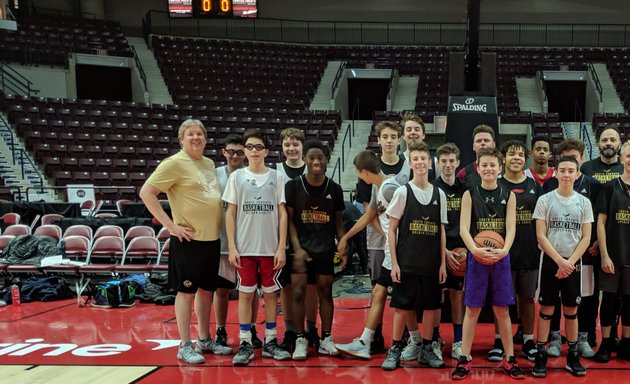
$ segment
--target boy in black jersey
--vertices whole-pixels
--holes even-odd
[[[513,193],[496,183],[501,167],[501,156],[498,150],[491,148],[483,148],[478,151],[477,168],[482,184],[465,192],[462,199],[460,226],[460,235],[469,251],[467,262],[464,301],[466,308],[463,325],[462,353],[452,374],[452,379],[459,380],[464,378],[469,374],[471,367],[470,356],[478,319],[481,310],[490,295],[495,316],[505,353],[503,369],[511,378],[520,379],[525,377],[514,357],[511,326],[508,308],[515,303],[510,266],[509,250],[513,243],[515,235],[516,200]],[[492,230],[498,232],[504,239],[504,246],[500,249],[485,247],[478,247],[473,239],[476,234],[484,230]]]
[[[333,258],[336,250],[335,237],[340,240],[345,232],[342,219],[342,213],[344,209],[343,192],[340,186],[325,175],[327,157],[323,144],[317,140],[309,140],[304,143],[304,149],[307,173],[290,181],[286,185],[287,208],[289,227],[289,236],[295,252],[292,275],[294,322],[297,334],[296,346],[292,356],[294,360],[305,360],[307,356],[308,342],[304,333],[305,299],[308,274],[313,275],[316,282],[319,299],[322,328],[322,336],[318,349],[319,353],[333,356],[339,354],[334,344],[331,334],[334,307],[332,296],[332,287],[334,272]],[[341,269],[345,266],[347,257],[343,249]]]
[[[597,209],[598,214],[597,229],[601,258],[601,272],[599,276],[599,284],[603,292],[600,313],[600,318],[602,337],[602,342],[594,358],[598,362],[605,363],[609,361],[613,345],[611,334],[611,328],[614,324],[619,297],[622,298],[621,320],[622,324],[622,338],[617,351],[617,357],[630,361],[630,245],[628,241],[630,234],[630,142],[626,142],[621,148],[620,159],[624,169],[622,175],[616,179],[606,183],[599,199]]]
[[[443,224],[448,222],[446,208],[446,197],[443,191],[429,183],[428,177],[431,161],[427,143],[414,142],[409,144],[410,156],[409,160],[414,176],[410,182],[398,188],[386,212],[390,219],[388,234],[392,266],[391,275],[394,286],[390,306],[395,309],[393,323],[393,342],[382,365],[383,370],[393,370],[399,365],[403,346],[402,337],[406,320],[419,305],[424,309],[423,322],[423,335],[432,334],[435,314],[440,307],[441,295],[440,284],[446,281],[445,251],[446,237]],[[423,338],[423,345],[418,358],[419,362],[436,368],[445,366],[441,355],[439,341]]]
[[[496,144],[495,139],[495,133],[492,127],[484,124],[480,124],[474,128],[472,137],[473,143],[473,150],[478,157],[479,155],[479,151],[484,148],[495,148]],[[481,179],[478,170],[478,160],[465,166],[458,171],[456,176],[465,184],[467,189],[472,189],[481,183]]]
[[[439,174],[433,184],[445,192],[447,201],[447,210],[448,222],[445,226],[446,234],[446,247],[445,254],[447,269],[447,279],[444,287],[448,288],[451,308],[451,316],[454,335],[451,351],[451,358],[458,359],[461,354],[462,326],[464,310],[463,297],[464,278],[455,276],[450,271],[458,269],[460,263],[453,255],[452,249],[465,246],[459,234],[459,225],[462,196],[466,189],[463,183],[455,177],[456,170],[460,163],[459,157],[460,153],[459,149],[454,143],[446,143],[438,148],[436,152]],[[436,326],[440,326],[436,318]]]
[[[505,143],[501,148],[505,167],[503,177],[498,180],[499,184],[514,193],[516,198],[516,230],[514,243],[510,252],[510,261],[512,272],[512,278],[517,300],[517,308],[523,333],[523,346],[521,355],[531,361],[535,360],[536,348],[534,341],[535,301],[536,291],[538,284],[538,271],[540,259],[540,252],[537,246],[535,222],[531,218],[538,199],[542,192],[540,184],[522,172],[528,157],[529,151],[523,142],[512,140]]]

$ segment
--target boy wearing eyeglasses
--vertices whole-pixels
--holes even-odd
[[[226,216],[226,227],[229,263],[236,268],[239,297],[238,309],[240,329],[240,343],[238,351],[233,360],[233,365],[238,366],[246,365],[254,358],[251,328],[251,305],[258,283],[257,276],[260,272],[265,309],[266,327],[262,356],[284,361],[292,356],[278,346],[276,326],[276,298],[280,285],[278,279],[286,260],[285,251],[287,236],[287,215],[285,207],[284,178],[281,174],[265,165],[265,159],[268,154],[266,135],[258,128],[246,130],[243,137],[248,166],[235,171],[230,175],[222,200],[228,204]],[[259,230],[264,229],[264,234]]]
[[[236,288],[236,272],[234,267],[229,263],[228,254],[227,238],[224,219],[224,223],[221,235],[221,255],[218,280],[213,302],[216,322],[216,342],[221,345],[227,346],[228,336],[225,328],[227,319],[229,295],[232,290]],[[223,139],[224,148],[220,151],[226,160],[227,164],[216,168],[217,178],[219,182],[222,195],[225,190],[229,176],[235,171],[244,166],[245,155],[242,135],[238,134],[230,134]],[[251,322],[252,344],[254,348],[262,348],[262,341],[258,338],[255,327],[258,309],[258,295],[254,295],[252,302],[252,317]],[[224,217],[227,210],[227,205],[224,201],[223,206]]]

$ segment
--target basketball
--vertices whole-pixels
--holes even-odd
[[[505,244],[504,240],[501,235],[496,232],[488,230],[486,230],[478,233],[474,238],[475,244],[479,247],[488,247],[496,249],[502,248]]]
[[[458,268],[454,270],[452,269],[450,270],[452,275],[458,277],[463,277],[465,276],[467,256],[468,250],[465,248],[459,247],[452,250],[453,254],[455,258],[460,264]]]

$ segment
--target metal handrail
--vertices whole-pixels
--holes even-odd
[[[7,89],[11,91],[11,93],[29,96],[29,97],[40,92],[41,91],[33,88],[33,83],[21,74],[7,64],[0,62],[0,83],[3,90]]]
[[[26,178],[25,177],[24,161],[26,160],[31,166],[35,172],[39,180],[40,187],[43,185],[43,177],[30,157],[23,149],[19,148],[17,149],[13,149],[13,155],[14,161],[14,165],[16,156],[20,159],[20,167],[22,179]]]
[[[462,46],[466,43],[466,23],[390,22],[322,21],[264,18],[242,20],[238,19],[214,19],[170,18],[167,11],[149,10],[146,15],[151,14],[155,17],[145,17],[149,34],[198,37],[314,44],[385,44],[408,45],[439,45]],[[601,24],[481,23],[480,46],[502,46],[591,47],[625,47],[630,45],[630,24]],[[348,37],[348,28],[358,31],[353,35]],[[585,29],[591,32],[588,39],[583,38]],[[384,33],[374,33],[375,29]],[[397,33],[387,33],[395,29]]]
[[[134,46],[130,45],[130,46],[132,50],[134,59],[136,66],[139,70],[140,76],[143,82],[145,91],[147,91],[148,90],[147,85],[147,79],[142,64],[139,59],[137,53],[137,52]]]
[[[391,70],[390,77],[388,85],[387,100],[391,100],[392,99],[391,94],[393,90],[394,86],[394,81],[396,78],[395,74],[399,71],[395,68]]]
[[[342,185],[341,184],[341,177],[340,164],[340,157],[338,157],[335,163],[335,166],[334,166],[331,178],[333,181],[335,178],[336,175],[338,179],[338,184]],[[336,172],[338,172],[339,170],[339,173]]]
[[[346,140],[348,137],[349,145],[349,149],[352,145],[352,137],[353,135],[351,131],[353,131],[350,124],[348,124],[348,127],[346,131],[342,140],[341,155],[341,171],[345,173],[345,146]]]
[[[595,86],[600,98],[600,102],[603,101],[603,89],[601,83],[593,65],[592,62],[588,62],[588,70],[592,77],[595,84]]]
[[[64,16],[65,15],[69,15],[77,17],[88,18],[96,21],[96,14],[89,12],[81,12],[65,10],[52,8],[40,7],[32,7],[36,14],[47,14],[60,15]]]
[[[331,98],[333,98],[336,90],[339,84],[339,82],[343,74],[343,70],[345,69],[346,65],[346,60],[342,60],[341,64],[336,73],[332,84],[331,91]]]

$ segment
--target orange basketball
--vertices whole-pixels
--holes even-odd
[[[478,233],[474,238],[475,243],[479,247],[488,247],[496,249],[499,249],[503,247],[505,243],[501,235],[494,231],[485,230]]]
[[[459,247],[452,250],[454,256],[460,264],[456,270],[450,269],[452,275],[458,277],[464,277],[466,269],[466,263],[468,250],[465,248]]]

